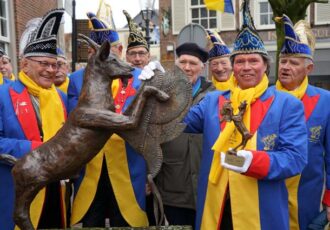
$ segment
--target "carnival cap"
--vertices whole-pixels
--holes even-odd
[[[224,57],[230,56],[230,52],[231,53],[229,49],[222,40],[219,34],[218,33],[214,33],[209,30],[207,30],[207,32],[209,36],[208,38],[210,39],[213,45],[213,46],[209,51],[209,60],[212,60],[213,58]]]
[[[194,56],[198,58],[204,63],[208,60],[209,56],[209,53],[205,50],[196,44],[196,43],[187,42],[182,44],[176,48],[176,53],[178,57],[179,57],[184,54],[190,55]]]
[[[119,36],[118,34],[109,24],[102,20],[97,18],[95,14],[88,11],[87,15],[92,25],[92,29],[90,35],[91,39],[101,46],[104,41],[110,41],[111,45],[115,45],[115,44],[119,43]]]
[[[57,51],[57,56],[62,58],[67,59],[64,52],[61,48],[58,47],[56,51]]]
[[[3,57],[9,60],[11,60],[11,59],[2,47],[0,47],[0,57]]]
[[[249,0],[244,0],[244,1],[242,5],[243,9],[243,25],[234,42],[232,54],[230,55],[243,54],[257,53],[262,54],[268,56],[268,54],[264,46],[264,44],[262,40],[258,34],[254,25],[253,19],[250,12],[249,4]]]
[[[137,47],[143,47],[147,49],[149,51],[148,45],[147,42],[142,33],[138,28],[137,24],[133,21],[131,17],[128,13],[127,11],[123,10],[123,12],[126,17],[128,23],[129,29],[128,45],[127,50]]]
[[[2,57],[5,53],[4,49],[1,47],[0,48],[0,57]]]
[[[36,29],[32,31],[28,34],[28,38],[24,46],[23,55],[24,57],[37,56],[43,56],[52,57],[56,58],[57,56],[56,47],[57,49],[57,35],[64,11],[64,9],[53,9],[46,14],[40,21]]]
[[[312,55],[312,51],[308,44],[308,38],[304,39],[305,43],[301,41],[293,26],[293,24],[289,17],[286,15],[284,13],[282,17],[277,17],[275,20],[279,22],[280,20],[284,23],[285,39],[280,54],[280,56],[285,56],[304,57],[312,59],[313,59]],[[304,32],[300,35],[306,37],[306,33]]]

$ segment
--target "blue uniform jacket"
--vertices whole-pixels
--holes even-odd
[[[307,125],[308,143],[308,163],[301,175],[287,183],[292,200],[290,202],[290,212],[292,219],[292,227],[303,230],[307,229],[307,227],[319,214],[322,201],[322,194],[324,186],[324,178],[326,182],[326,188],[323,200],[330,207],[330,133],[330,109],[329,105],[330,99],[330,92],[326,90],[310,85],[308,85],[307,90],[301,100],[304,105],[306,125]],[[299,225],[295,222],[299,221]]]
[[[284,93],[278,92],[273,89],[267,89],[265,92],[255,103],[259,103],[257,107],[258,111],[263,111],[264,115],[256,131],[256,150],[264,152],[264,155],[269,159],[266,173],[259,179],[251,177],[257,185],[257,190],[253,191],[233,191],[239,195],[230,197],[231,201],[240,204],[237,210],[239,214],[232,213],[233,222],[239,223],[237,229],[246,229],[250,227],[253,229],[253,225],[257,222],[261,229],[266,230],[271,229],[275,230],[282,229],[289,229],[288,201],[288,197],[284,179],[299,174],[303,169],[307,162],[306,126],[304,121],[303,106],[301,102],[290,95]],[[187,125],[186,132],[203,133],[203,149],[200,173],[198,184],[196,229],[200,229],[203,218],[212,218],[210,217],[203,217],[203,213],[209,180],[209,174],[214,152],[211,148],[217,139],[221,131],[221,127],[219,119],[219,106],[221,97],[229,100],[230,96],[230,91],[216,91],[208,94],[198,105],[191,108],[184,120]],[[239,201],[250,194],[260,194],[252,207],[244,205],[244,202]],[[245,220],[253,222],[245,223],[241,220],[242,215],[248,217],[251,209],[255,209],[259,215],[259,219],[251,220],[247,217]],[[251,110],[251,122],[259,117],[259,114],[253,114],[253,110]],[[222,200],[216,200],[212,201],[220,205],[226,199],[223,196]],[[239,174],[230,172],[230,176],[237,177],[243,178]],[[230,190],[235,190],[235,185],[233,181],[229,186]],[[221,220],[221,213],[216,213],[215,216]],[[219,219],[214,221],[219,223]],[[258,168],[262,169],[262,165]]]
[[[18,111],[24,111],[26,116],[35,116],[34,110],[28,110],[30,105],[32,106],[31,101],[29,97],[24,97],[25,86],[19,81],[15,81],[10,84],[7,84],[0,87],[0,154],[3,153],[9,154],[17,158],[21,158],[25,154],[29,152],[40,144],[40,142],[34,140],[28,139],[25,133],[31,132],[32,127],[37,127],[37,124],[30,120],[26,120],[23,125],[18,119],[16,114]],[[0,230],[10,230],[14,229],[13,215],[14,201],[14,188],[13,179],[11,173],[12,166],[7,165],[0,162],[0,208]],[[63,104],[65,107],[67,102],[65,93],[58,91],[62,98]],[[13,96],[17,99],[15,104],[13,104]],[[25,108],[24,110],[22,110],[18,107]]]

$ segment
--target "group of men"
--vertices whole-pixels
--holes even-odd
[[[282,21],[285,29],[285,41],[280,56],[278,82],[270,88],[268,78],[270,59],[266,49],[254,26],[248,5],[249,1],[243,1],[243,25],[236,38],[231,52],[217,33],[206,31],[213,47],[208,51],[194,43],[186,42],[176,48],[176,65],[184,72],[192,86],[193,105],[183,121],[187,125],[185,132],[175,139],[162,145],[164,160],[161,170],[155,180],[163,199],[166,220],[172,225],[191,225],[195,229],[308,229],[308,226],[319,213],[322,202],[330,218],[330,182],[328,178],[330,161],[329,124],[330,110],[325,103],[330,100],[330,92],[308,84],[308,76],[313,69],[313,59],[312,48],[297,35],[289,18],[285,15],[277,20]],[[0,154],[4,153],[20,158],[52,137],[60,129],[66,118],[76,108],[83,83],[84,69],[73,72],[68,79],[66,60],[63,52],[56,47],[56,36],[63,10],[55,9],[46,14],[24,46],[17,81],[12,81],[1,77],[0,96]],[[71,184],[64,181],[54,182],[41,191],[32,203],[31,218],[36,228],[63,228],[79,224],[85,227],[104,227],[106,218],[110,220],[110,226],[147,226],[154,223],[152,203],[148,203],[150,191],[146,178],[146,163],[142,156],[120,137],[113,135],[98,154],[87,164],[77,178],[72,180],[73,198],[71,202],[65,189],[71,189]],[[124,11],[130,31],[125,59],[133,66],[132,77],[125,83],[119,79],[114,81],[111,88],[117,113],[124,112],[138,90],[142,81],[153,77],[153,70],[157,68],[164,71],[159,63],[150,61],[149,47],[141,32],[128,13]],[[11,172],[12,165],[0,163],[0,223],[1,229],[12,230],[15,226],[13,221],[14,187]],[[122,58],[123,46],[116,31],[92,13],[87,13],[92,25],[91,39],[99,45],[106,41],[111,42],[111,52]],[[242,115],[241,120],[251,136],[244,148],[237,151],[237,156],[244,162],[240,166],[227,160],[228,151],[241,143],[242,136],[233,121],[226,119],[223,108],[228,101],[232,108],[232,120],[237,113]],[[210,81],[201,75],[207,63],[211,74]],[[96,51],[90,47],[90,58]],[[6,56],[2,51],[2,63]],[[242,101],[247,106],[242,110]],[[45,23],[52,19],[55,23]]]

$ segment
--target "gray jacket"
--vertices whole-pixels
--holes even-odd
[[[200,162],[202,151],[202,134],[194,134],[182,133],[180,136],[173,140],[162,145],[163,156],[164,158],[162,168],[155,180],[162,197],[164,205],[186,208],[195,209],[197,193],[197,182]],[[214,90],[213,84],[202,77],[201,86],[193,99],[193,105],[198,103],[204,97],[207,92]]]

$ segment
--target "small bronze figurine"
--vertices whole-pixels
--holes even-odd
[[[230,164],[238,166],[242,166],[244,162],[244,158],[240,157],[237,156],[237,150],[240,146],[243,150],[246,145],[248,140],[253,136],[246,127],[243,121],[243,117],[246,110],[247,105],[246,101],[241,102],[240,106],[237,108],[239,108],[239,112],[235,115],[230,101],[226,101],[221,109],[220,113],[222,116],[222,120],[221,118],[220,122],[226,121],[227,122],[233,121],[235,126],[239,132],[242,136],[242,140],[240,144],[233,148],[226,151],[226,157],[225,162],[229,163]]]

